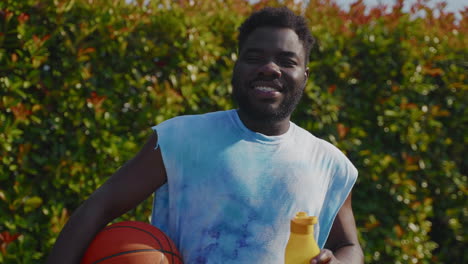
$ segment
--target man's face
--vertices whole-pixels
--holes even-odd
[[[253,31],[248,37],[240,51],[239,58],[235,65],[232,80],[234,100],[238,103],[240,110],[247,114],[251,119],[261,121],[278,121],[289,117],[297,105],[302,95],[307,80],[308,74],[305,64],[305,53],[304,48],[296,33],[292,30],[288,28],[283,28],[261,27]]]

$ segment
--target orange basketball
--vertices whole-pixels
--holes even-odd
[[[80,264],[153,264],[157,263],[166,264],[182,264],[183,262],[180,254],[172,241],[167,235],[157,228],[149,224],[135,221],[125,221],[110,225],[99,232],[89,246]]]

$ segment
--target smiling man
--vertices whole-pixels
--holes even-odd
[[[338,149],[294,124],[290,118],[302,95],[308,79],[308,59],[313,40],[304,18],[296,15],[286,8],[265,8],[250,16],[239,29],[239,58],[235,66],[232,79],[233,97],[240,108],[206,114],[176,117],[153,127],[154,133],[136,157],[128,162],[75,211],[59,237],[47,263],[77,263],[95,234],[105,225],[138,204],[155,191],[152,224],[160,228],[174,240],[186,263],[283,263],[286,244],[289,236],[289,221],[299,210],[318,217],[316,239],[323,251],[310,263],[363,263],[362,251],[357,238],[357,233],[351,205],[351,190],[357,178],[357,170]]]
[[[291,114],[299,102],[307,80],[308,74],[306,67],[306,51],[297,34],[290,28],[266,26],[257,28],[251,32],[241,45],[239,59],[236,63],[232,80],[234,100],[239,104],[239,115],[245,125],[255,131],[268,135],[276,135],[285,133],[289,127],[289,121]],[[256,21],[247,21],[241,29],[247,30]],[[312,42],[310,35],[307,41]]]

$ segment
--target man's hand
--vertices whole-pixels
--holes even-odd
[[[323,263],[334,264],[341,264],[345,263],[350,264],[364,264],[364,256],[358,240],[356,227],[351,204],[351,194],[350,194],[336,216],[324,249],[322,249],[319,255],[310,261],[311,264],[319,264]]]
[[[319,255],[314,258],[310,261],[310,264],[341,264],[342,262],[337,259],[334,255],[333,252],[327,249],[322,249]]]

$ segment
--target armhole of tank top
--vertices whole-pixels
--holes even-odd
[[[156,126],[154,127],[152,127],[152,131],[155,133],[156,137],[156,143],[154,149],[155,150],[156,150],[160,147],[159,143],[159,139],[157,130]]]

